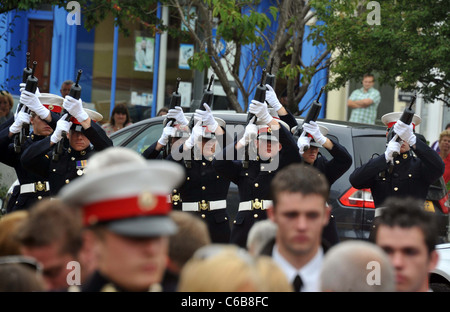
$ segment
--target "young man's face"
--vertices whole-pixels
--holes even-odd
[[[311,146],[304,152],[302,157],[305,162],[312,165],[318,156],[319,148],[314,146]]]
[[[395,270],[397,291],[413,292],[420,291],[428,291],[428,273],[436,267],[438,257],[435,250],[430,255],[426,246],[422,230],[418,227],[404,228],[397,226],[392,227],[381,224],[377,231],[376,240],[376,244],[383,248],[388,255]]]
[[[168,252],[168,237],[136,238],[122,236],[106,230],[102,239],[98,239],[99,253],[99,258],[98,267],[101,272],[114,282],[129,291],[148,291],[150,285],[161,282],[166,267],[166,263]]]
[[[277,244],[279,245],[280,251],[295,256],[313,256],[316,252],[321,243],[322,233],[323,227],[329,222],[330,208],[326,206],[325,198],[317,194],[304,195],[298,192],[294,193],[284,191],[276,195],[277,201],[276,206],[268,210],[269,217],[278,225],[277,240]]]
[[[278,141],[272,140],[271,140],[260,139],[256,140],[256,145],[258,149],[258,155],[259,155],[261,159],[266,160],[273,158],[278,154],[282,147],[280,143]]]
[[[47,136],[53,133],[53,129],[49,126],[47,122],[43,120],[39,117],[37,116],[35,116],[30,119],[30,122],[33,127],[33,133],[37,135],[43,136]]]
[[[89,147],[90,143],[89,139],[81,132],[72,130],[70,130],[68,138],[69,138],[70,146],[76,151],[80,151],[84,150]]]

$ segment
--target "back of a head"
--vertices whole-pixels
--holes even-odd
[[[25,221],[28,217],[28,210],[19,210],[8,213],[0,218],[0,256],[16,255],[20,254],[20,243],[16,239],[15,234],[21,223]]]
[[[211,243],[209,232],[206,223],[195,216],[189,213],[181,211],[172,211],[170,216],[178,227],[178,231],[174,235],[170,236],[169,243],[169,257],[172,262],[174,262],[180,270],[198,249]]]
[[[262,250],[266,244],[270,241],[275,238],[277,229],[277,225],[273,221],[269,219],[265,219],[257,222],[250,228],[247,239],[247,249],[253,256],[259,255]]]
[[[45,284],[41,274],[37,272],[33,269],[26,265],[18,263],[6,263],[4,264],[0,264],[0,292],[42,292],[46,291]]]
[[[189,261],[185,265],[181,271],[178,287],[178,292],[251,292],[263,290],[258,272],[255,266],[254,260],[244,249],[231,245],[221,245],[213,244],[199,249]]]
[[[29,209],[29,216],[25,222],[21,223],[16,235],[17,238],[23,246],[30,247],[38,247],[47,246],[55,242],[61,242],[62,252],[67,252],[75,256],[77,255],[82,246],[81,229],[81,218],[77,210],[71,209],[59,200],[44,199]]]
[[[348,240],[335,245],[325,254],[320,277],[322,291],[343,292],[391,292],[395,291],[395,273],[388,257],[380,247],[372,243],[360,240]]]
[[[284,272],[274,260],[272,257],[268,256],[261,255],[256,258],[256,267],[260,276],[262,280],[263,291],[272,292],[293,292],[293,286],[288,280]]]

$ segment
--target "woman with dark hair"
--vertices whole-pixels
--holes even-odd
[[[130,119],[130,115],[127,107],[126,104],[117,104],[114,108],[111,115],[109,123],[106,123],[102,125],[102,127],[108,136],[109,136],[113,133],[127,126],[132,124],[131,120]]]

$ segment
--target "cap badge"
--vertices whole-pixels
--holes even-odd
[[[141,210],[147,211],[151,210],[155,208],[157,203],[155,196],[149,192],[144,192],[140,194],[138,198],[138,204]]]

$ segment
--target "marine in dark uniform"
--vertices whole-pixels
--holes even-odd
[[[131,292],[162,291],[161,283],[167,262],[169,243],[169,236],[176,233],[178,227],[170,217],[171,206],[166,199],[170,192],[184,180],[183,168],[174,162],[162,160],[146,160],[132,150],[112,147],[94,155],[89,166],[89,172],[60,190],[59,196],[62,201],[72,207],[78,207],[82,212],[82,222],[85,233],[99,248],[99,253],[97,269],[81,287],[76,285],[69,287],[68,291],[97,292],[111,292],[122,291]],[[130,158],[130,153],[134,153],[136,157]],[[153,176],[159,178],[148,179]]]
[[[193,118],[198,122],[185,142],[182,138],[174,145],[168,145],[169,138],[181,138],[189,128],[183,130],[182,125],[186,119],[180,115],[176,121],[176,125],[172,126],[167,120],[176,116],[171,113],[179,113],[178,109],[169,110],[168,116],[164,123],[166,126],[160,139],[143,153],[144,157],[151,159],[160,156],[161,146],[170,147],[170,152],[165,159],[177,162],[185,167],[186,178],[183,184],[178,188],[174,189],[171,198],[173,209],[192,213],[205,221],[208,227],[212,243],[228,243],[230,236],[229,216],[227,210],[227,196],[230,184],[230,180],[216,172],[212,164],[217,144],[217,136],[223,137],[225,132],[225,121],[219,118],[214,118],[209,106],[205,104],[206,111],[196,110]]]
[[[0,161],[5,164],[14,168],[19,184],[14,187],[11,197],[6,208],[7,213],[17,210],[27,209],[37,201],[42,199],[50,195],[50,186],[48,181],[43,177],[23,168],[20,159],[23,152],[33,143],[39,141],[52,134],[62,108],[63,98],[59,96],[47,93],[43,93],[38,95],[30,95],[34,100],[32,104],[28,101],[24,100],[33,110],[29,113],[25,112],[26,104],[9,122],[11,126],[0,131]],[[24,123],[30,124],[33,130],[29,135],[27,139],[16,153],[14,146],[14,139],[15,135],[19,135]]]
[[[250,106],[249,112],[255,115],[259,125],[255,125],[252,121],[247,125],[243,137],[236,143],[228,144],[223,152],[223,158],[214,160],[213,164],[218,174],[226,177],[238,186],[240,201],[238,212],[232,225],[230,242],[245,249],[248,233],[254,223],[267,218],[266,209],[271,207],[270,183],[278,170],[294,162],[302,162],[295,141],[289,131],[289,127],[283,121],[278,121],[270,115],[266,104],[253,100]],[[248,145],[249,155],[249,161],[243,158],[243,151]],[[253,152],[253,146],[257,147],[257,152]],[[228,159],[229,155],[234,155],[234,159]]]
[[[346,148],[333,139],[326,137],[328,130],[326,127],[320,126],[313,121],[311,124],[305,125],[310,132],[315,133],[317,138],[306,136],[302,136],[297,139],[297,143],[300,153],[305,164],[312,165],[325,175],[328,181],[330,186],[346,172],[350,167],[352,163],[352,159]],[[287,123],[294,133],[298,124],[293,114],[283,107],[279,101],[273,89],[267,84],[266,99],[271,107],[276,110],[281,120]],[[339,239],[336,223],[333,213],[331,213],[329,222],[325,227],[323,231],[323,238],[331,245],[338,243]],[[333,158],[329,160],[319,154],[319,149],[322,145],[330,153]]]
[[[73,180],[83,175],[87,160],[94,152],[103,150],[113,145],[112,142],[101,127],[96,122],[102,119],[101,114],[88,109],[83,109],[81,102],[66,95],[63,106],[72,116],[69,122],[65,118],[61,117],[53,134],[46,138],[30,145],[28,149],[22,154],[21,161],[24,168],[37,174],[44,177],[50,183],[50,196],[56,196],[61,188]],[[61,155],[57,158],[54,157],[56,144],[61,140],[63,131],[67,132],[68,142],[68,147],[64,147]],[[76,101],[76,103],[70,103],[69,101]]]
[[[445,166],[438,153],[437,153],[421,140],[417,139],[413,131],[413,127],[417,126],[421,121],[419,116],[415,115],[412,121],[412,124],[408,126],[399,120],[401,113],[388,113],[381,118],[383,122],[389,129],[394,126],[394,132],[398,134],[402,141],[397,143],[395,138],[388,138],[388,144],[385,152],[379,156],[371,159],[367,163],[356,169],[350,176],[350,181],[353,187],[359,189],[366,188],[370,188],[376,209],[375,216],[377,217],[382,211],[382,205],[387,198],[392,196],[399,197],[405,197],[410,196],[425,201],[429,186],[443,175]]]

